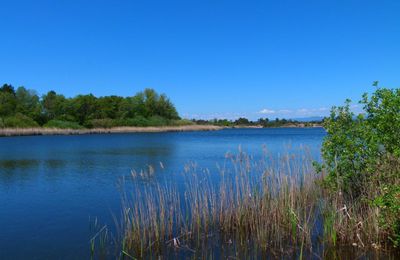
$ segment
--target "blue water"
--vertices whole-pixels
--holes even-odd
[[[264,146],[272,154],[283,153],[289,149],[298,150],[304,146],[309,148],[313,157],[318,160],[320,148],[325,132],[320,128],[301,129],[293,128],[281,128],[277,129],[231,129],[209,132],[153,133],[66,136],[41,136],[0,138],[0,259],[89,259],[89,241],[93,233],[89,226],[95,217],[103,224],[113,225],[113,216],[120,212],[121,195],[118,187],[122,177],[130,175],[132,169],[139,171],[151,165],[156,169],[153,181],[157,181],[158,177],[167,178],[183,171],[185,164],[196,162],[200,167],[210,169],[211,173],[216,170],[216,165],[223,162],[227,152],[237,153],[239,148],[246,153],[256,156],[261,156]],[[161,170],[160,161],[165,169]]]

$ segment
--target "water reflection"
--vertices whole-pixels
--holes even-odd
[[[39,165],[41,161],[40,160],[28,159],[21,159],[19,160],[0,160],[0,170],[4,169],[9,170],[20,169],[37,168]]]

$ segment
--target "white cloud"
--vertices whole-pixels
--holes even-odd
[[[263,109],[260,111],[258,112],[261,114],[274,114],[277,112],[275,110],[265,109],[267,108]]]

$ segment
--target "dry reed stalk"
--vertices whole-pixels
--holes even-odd
[[[71,135],[94,134],[99,134],[122,133],[145,133],[168,132],[195,131],[211,131],[224,129],[221,127],[209,125],[188,125],[186,126],[171,126],[149,127],[122,127],[104,128],[82,129],[69,129],[47,128],[40,128],[42,127],[34,128],[0,128],[0,136],[16,136],[39,135]]]

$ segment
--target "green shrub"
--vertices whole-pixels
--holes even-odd
[[[4,128],[5,126],[4,119],[0,117],[0,128]]]
[[[396,248],[400,246],[400,186],[396,185],[390,185],[388,186],[384,186],[382,190],[383,194],[374,199],[374,203],[380,210],[379,222],[382,228],[389,231],[389,238]]]
[[[107,118],[103,118],[105,119],[95,119],[89,120],[89,121],[85,123],[85,126],[89,128],[111,128],[115,126],[115,123],[113,119]]]
[[[148,119],[142,116],[137,116],[133,118],[122,119],[116,120],[116,124],[119,126],[131,126],[144,127],[149,125]]]
[[[148,118],[147,122],[147,126],[165,126],[169,124],[168,120],[160,116],[153,116],[149,118]]]
[[[84,128],[84,127],[80,125],[76,122],[59,120],[51,120],[47,122],[43,127],[50,128],[71,129],[80,129]]]
[[[3,123],[5,127],[20,128],[26,128],[35,127],[39,127],[39,124],[31,118],[19,113],[18,113],[13,116],[8,117],[4,118],[4,123]]]
[[[369,97],[366,93],[359,103],[363,105],[364,114],[356,117],[350,108],[350,100],[347,100],[345,106],[332,108],[330,117],[324,120],[324,124],[327,134],[323,142],[322,151],[324,162],[322,166],[329,172],[325,182],[333,194],[339,191],[344,193],[347,204],[368,202],[379,208],[379,220],[382,228],[386,231],[385,235],[389,237],[396,247],[400,245],[400,132],[400,89],[379,88]]]
[[[324,121],[324,126],[327,132],[327,135],[323,143],[322,151],[324,160],[324,165],[327,169],[329,173],[328,181],[334,186],[341,186],[344,190],[349,192],[362,185],[365,180],[370,178],[377,173],[376,169],[379,161],[388,156],[400,157],[400,89],[392,89],[378,88],[369,99],[367,94],[364,94],[363,99],[358,103],[363,104],[365,113],[356,117],[350,109],[350,100],[347,100],[345,106],[332,108],[330,117]]]

